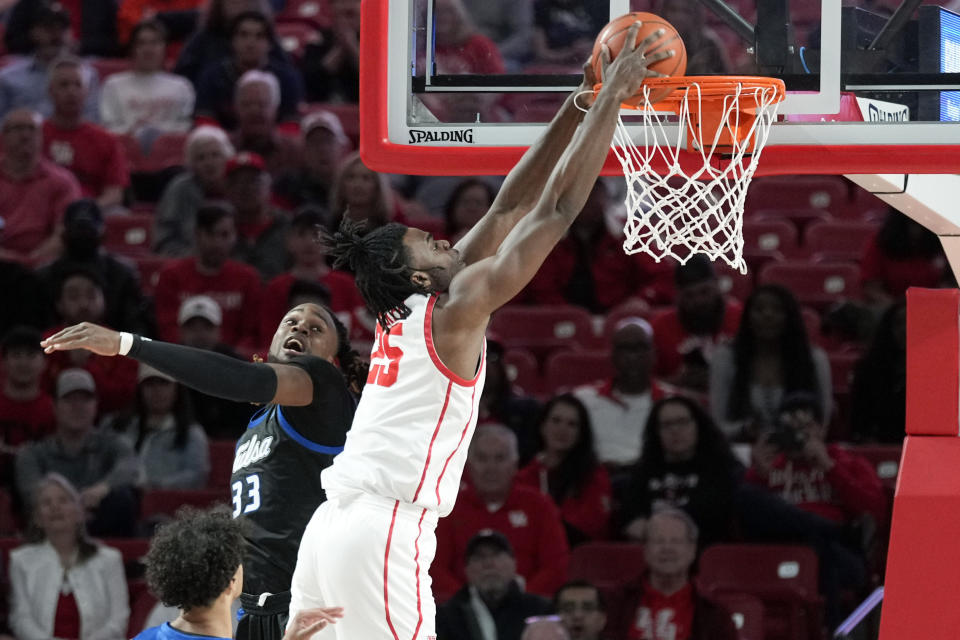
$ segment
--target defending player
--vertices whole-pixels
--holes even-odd
[[[235,401],[266,404],[252,419],[238,442],[231,481],[234,516],[246,522],[246,568],[241,601],[245,613],[236,632],[239,640],[279,640],[286,625],[290,585],[302,532],[317,506],[325,499],[320,474],[342,449],[356,407],[348,385],[358,392],[366,379],[366,365],[350,347],[346,329],[326,307],[305,303],[290,310],[280,323],[271,343],[268,363],[248,363],[208,351],[146,339],[86,323],[69,327],[43,341],[46,351],[84,348],[101,355],[127,355],[147,364],[204,393]]]
[[[436,519],[449,514],[457,494],[484,380],[484,335],[491,313],[515,296],[528,283],[584,205],[608,152],[621,103],[638,90],[652,63],[673,55],[665,51],[644,57],[644,51],[660,34],[654,34],[635,47],[627,45],[612,63],[605,51],[605,83],[582,123],[572,95],[543,135],[508,176],[490,211],[454,248],[421,230],[392,223],[360,237],[357,227],[346,221],[330,240],[330,251],[340,265],[349,266],[366,301],[379,320],[367,384],[343,452],[322,475],[328,499],[314,514],[303,536],[292,586],[291,612],[341,602],[350,613],[342,622],[319,633],[317,638],[433,639],[435,610],[428,571],[435,552]],[[625,37],[628,43],[636,42],[636,24]],[[594,84],[587,72],[583,89]]]
[[[151,590],[165,605],[180,608],[180,615],[172,622],[146,629],[136,636],[134,640],[195,640],[199,637],[230,639],[232,635],[232,604],[240,592],[243,579],[243,539],[241,523],[232,519],[225,509],[216,508],[209,511],[180,510],[175,521],[162,527],[153,538],[146,559],[146,577]],[[301,611],[290,624],[284,640],[306,640],[328,624],[335,624],[342,615],[341,607]]]

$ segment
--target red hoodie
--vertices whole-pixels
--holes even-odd
[[[569,552],[566,536],[558,510],[550,499],[536,490],[515,482],[505,502],[492,511],[470,486],[461,487],[455,507],[448,517],[441,519],[437,529],[437,551],[431,570],[434,594],[438,603],[444,602],[454,595],[465,583],[465,552],[468,541],[481,529],[494,529],[504,534],[512,545],[519,575],[524,577],[526,591],[550,598],[566,580]]]
[[[827,446],[827,451],[835,465],[827,472],[813,468],[804,461],[791,460],[781,453],[775,460],[768,478],[764,480],[752,466],[745,475],[747,481],[766,487],[783,498],[786,502],[835,522],[842,523],[859,514],[868,513],[879,521],[883,521],[886,508],[886,499],[882,485],[873,466],[863,457],[832,444]]]
[[[576,528],[592,540],[605,539],[609,534],[609,524],[611,508],[611,485],[608,472],[604,467],[598,464],[595,468],[587,484],[577,496],[568,495],[559,506],[563,521]],[[548,471],[538,455],[518,473],[515,482],[538,490],[547,497],[550,497],[547,481]]]

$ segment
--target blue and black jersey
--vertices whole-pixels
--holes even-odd
[[[288,363],[306,370],[313,382],[314,396],[310,405],[297,407],[268,404],[250,418],[248,428],[237,444],[231,479],[231,491],[234,517],[245,520],[247,546],[244,568],[243,592],[254,595],[289,591],[302,533],[314,511],[326,499],[319,475],[342,449],[353,418],[356,403],[341,372],[331,363],[313,356],[298,356]]]

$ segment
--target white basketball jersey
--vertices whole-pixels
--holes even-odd
[[[413,504],[445,516],[452,510],[459,488],[468,448],[478,419],[478,407],[485,377],[485,343],[482,349],[477,374],[472,380],[460,378],[440,361],[433,344],[431,321],[437,297],[414,294],[405,301],[411,312],[407,318],[392,325],[388,332],[377,326],[367,381],[342,453],[335,458],[333,465],[322,472],[321,481],[329,498],[364,492]]]

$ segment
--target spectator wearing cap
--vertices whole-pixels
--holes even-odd
[[[691,578],[691,570],[697,555],[698,532],[696,523],[684,512],[671,506],[656,510],[649,520],[644,547],[647,570],[644,575],[621,590],[623,601],[620,615],[613,621],[614,637],[632,640],[659,640],[663,638],[687,638],[691,640],[736,640],[739,635],[730,613],[701,593]]]
[[[53,0],[20,0],[10,13],[4,37],[8,52],[24,53],[29,52],[31,41],[29,30],[31,25],[35,23],[38,8],[51,9],[55,12],[62,15],[68,36],[80,55],[87,56],[114,57],[118,55],[116,25],[117,2],[100,0],[64,0],[60,2]],[[33,8],[29,5],[41,5]]]
[[[252,267],[230,258],[236,244],[236,227],[235,214],[230,206],[222,203],[209,203],[198,210],[195,237],[195,255],[170,261],[160,270],[154,296],[157,312],[158,334],[164,341],[175,342],[178,336],[178,310],[185,299],[198,295],[210,296],[222,310],[221,334],[223,341],[233,347],[247,347],[255,345],[259,317],[257,313],[262,286],[260,277]]]
[[[201,72],[197,85],[196,117],[215,121],[228,130],[236,128],[237,123],[234,96],[238,80],[246,73],[252,70],[268,71],[276,78],[279,90],[279,98],[276,109],[277,120],[283,122],[295,120],[303,94],[302,80],[297,70],[288,59],[278,60],[269,55],[271,43],[276,39],[272,22],[264,13],[257,11],[246,11],[236,16],[230,24],[229,35],[231,46],[230,56],[212,63]]]
[[[517,581],[517,565],[510,541],[501,533],[494,530],[481,530],[468,541],[464,554],[466,583],[454,596],[437,610],[437,640],[472,640],[476,638],[494,638],[498,640],[519,640],[527,618],[548,613],[552,605],[545,598],[523,592]],[[479,631],[480,635],[475,635],[474,630]]]
[[[98,406],[105,414],[128,408],[136,390],[136,362],[127,358],[113,358],[96,355],[90,352],[71,351],[48,354],[45,376],[48,385],[52,387],[59,374],[66,369],[77,367],[87,370],[96,381],[100,401]],[[52,335],[64,327],[84,322],[105,324],[105,304],[104,283],[98,272],[86,265],[73,265],[63,269],[54,286],[54,306],[59,322],[57,326],[45,332],[44,337]]]
[[[301,121],[300,129],[302,140],[302,165],[294,171],[285,173],[275,183],[274,194],[283,205],[293,209],[306,205],[321,207],[325,209],[329,204],[330,195],[339,166],[344,156],[351,148],[350,140],[344,133],[340,120],[335,114],[325,110],[316,110],[305,116]]]
[[[255,69],[246,72],[238,79],[234,96],[234,108],[237,126],[230,138],[237,150],[258,153],[264,160],[268,171],[274,179],[285,173],[298,170],[302,164],[303,151],[298,140],[277,130],[277,113],[280,103],[280,86],[276,77],[272,73]]]
[[[61,257],[37,271],[51,294],[64,274],[76,267],[85,267],[96,273],[102,282],[105,302],[104,323],[119,330],[148,335],[154,334],[154,323],[150,306],[141,289],[138,274],[130,263],[115,256],[102,247],[104,228],[103,212],[95,200],[89,199],[78,199],[68,205],[64,214],[62,241],[64,249]]]
[[[113,430],[137,452],[143,474],[138,484],[148,489],[200,489],[206,487],[210,469],[209,445],[203,429],[194,419],[187,390],[169,376],[145,364],[139,363],[137,395],[132,414],[114,417],[111,424]]]
[[[226,133],[218,127],[202,125],[193,130],[187,137],[185,148],[185,171],[173,179],[165,189],[155,211],[156,222],[154,252],[173,257],[182,257],[190,254],[194,248],[196,213],[206,200],[222,199],[226,192],[226,167],[228,160],[234,156],[234,148]]]
[[[329,300],[326,304],[338,316],[354,337],[372,337],[371,333],[364,329],[366,306],[355,285],[353,276],[347,272],[330,268],[327,263],[325,253],[318,237],[318,232],[323,222],[323,215],[318,209],[306,208],[297,213],[292,220],[287,233],[287,251],[294,263],[290,270],[274,278],[267,284],[261,306],[260,343],[265,345],[269,343],[286,310],[292,307],[288,302],[292,288],[297,281],[320,283],[328,289]]]
[[[61,252],[61,228],[63,212],[68,203],[80,196],[80,186],[73,174],[42,157],[42,121],[39,114],[25,107],[11,110],[4,118],[0,138],[3,150],[0,159],[0,258],[31,263],[56,257]]]
[[[711,261],[705,255],[694,255],[686,263],[677,265],[674,274],[676,293],[675,305],[664,313],[657,315],[652,322],[657,357],[655,374],[666,382],[703,394],[707,393],[709,374],[709,363],[716,345],[730,341],[736,333],[742,312],[740,302],[724,298]]]
[[[64,370],[57,376],[55,398],[56,430],[54,434],[21,450],[16,459],[16,484],[24,503],[30,504],[40,480],[48,473],[59,473],[79,489],[83,505],[87,510],[87,522],[90,533],[95,536],[132,536],[134,531],[138,507],[134,486],[139,474],[139,463],[130,445],[110,431],[95,428],[94,421],[97,414],[97,386],[89,372],[77,368]]]
[[[133,28],[129,47],[132,69],[111,75],[104,84],[100,101],[100,117],[104,127],[116,135],[128,134],[134,136],[146,147],[160,134],[172,132],[186,132],[191,128],[195,97],[194,89],[186,79],[163,70],[168,36],[166,28],[158,19],[146,19]]]
[[[599,383],[578,388],[573,393],[587,408],[594,431],[597,454],[601,462],[620,467],[631,465],[639,458],[644,427],[653,404],[664,395],[663,388],[651,377],[655,359],[652,330],[648,322],[639,317],[629,317],[619,323],[612,334],[610,356],[614,372],[612,377]]]
[[[214,299],[205,295],[198,295],[187,298],[181,303],[178,313],[179,335],[178,343],[195,348],[212,351],[231,357],[240,359],[240,355],[233,349],[221,341],[221,327],[223,320],[223,315],[220,307]],[[256,405],[235,402],[207,395],[192,389],[187,389],[195,417],[211,439],[235,439],[239,436],[238,429],[247,424],[251,416],[257,409]]]
[[[606,182],[598,178],[581,212],[574,221],[567,235],[550,254],[537,274],[515,300],[525,304],[575,304],[596,313],[603,313],[615,306],[634,300],[647,304],[665,304],[671,301],[673,293],[670,268],[665,260],[659,264],[645,254],[625,255],[622,248],[623,240],[622,223],[618,217],[622,211],[613,204]]]
[[[483,425],[477,429],[468,451],[467,466],[469,481],[463,485],[451,516],[441,519],[437,532],[437,551],[431,570],[434,591],[439,602],[449,598],[464,585],[467,578],[463,563],[468,542],[479,530],[492,529],[502,532],[510,542],[516,562],[516,569],[525,591],[548,597],[565,581],[569,556],[569,549],[559,511],[550,499],[537,490],[515,482],[519,459],[516,439],[512,431],[501,425]]]
[[[256,268],[264,280],[269,280],[283,273],[287,268],[288,259],[286,245],[289,219],[271,207],[270,196],[272,181],[262,157],[252,152],[240,152],[227,163],[227,197],[236,212],[237,240],[233,256]]]
[[[6,333],[0,342],[0,359],[5,374],[0,392],[0,446],[0,486],[10,486],[12,482],[13,452],[27,443],[41,439],[53,432],[55,423],[53,401],[41,384],[45,361],[40,345],[41,333],[33,328],[19,325]]]
[[[45,155],[57,164],[71,171],[79,182],[84,196],[94,198],[105,211],[121,206],[125,189],[129,184],[129,171],[124,153],[118,140],[106,130],[84,118],[82,107],[90,88],[83,73],[82,62],[77,58],[63,57],[51,63],[49,88],[54,113],[44,122],[43,137]]]
[[[0,71],[0,116],[16,108],[29,108],[39,112],[45,119],[53,115],[54,108],[49,91],[51,65],[57,59],[70,53],[73,43],[70,31],[71,16],[60,3],[47,0],[21,0],[12,12],[5,34],[10,52],[23,53]],[[85,118],[95,123],[98,117],[99,82],[96,70],[86,63],[81,63],[79,68],[87,90],[81,109]],[[21,41],[11,48],[9,40],[15,37]]]

